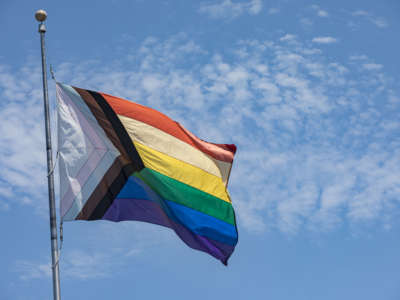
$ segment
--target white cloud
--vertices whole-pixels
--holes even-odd
[[[345,224],[375,224],[384,219],[381,225],[390,228],[391,219],[398,211],[400,192],[397,181],[400,176],[400,156],[395,127],[399,126],[395,112],[400,109],[399,93],[382,72],[382,68],[376,72],[366,72],[362,65],[370,63],[362,54],[345,64],[326,58],[317,47],[304,45],[301,41],[287,43],[288,36],[272,41],[249,40],[240,42],[227,54],[209,53],[183,36],[176,36],[166,40],[148,38],[134,54],[120,55],[121,61],[114,63],[97,62],[74,64],[65,63],[55,67],[59,80],[82,87],[101,91],[134,100],[159,110],[177,120],[201,138],[214,142],[237,143],[238,150],[231,176],[230,191],[238,217],[239,227],[255,232],[276,229],[292,234],[305,229],[313,231],[333,230]],[[5,155],[15,163],[1,159],[0,192],[11,193],[3,188],[9,186],[12,192],[24,189],[41,192],[45,185],[45,172],[39,183],[30,183],[25,177],[30,178],[43,168],[44,158],[40,161],[39,156],[44,154],[39,110],[35,111],[41,95],[33,88],[40,80],[26,80],[18,70],[13,72],[2,69],[4,83],[1,87],[3,125],[10,129],[2,132],[5,137],[0,137],[1,149],[8,149]],[[106,226],[101,232],[110,236],[117,248],[124,248],[133,256],[146,246],[133,247],[140,239],[126,245],[119,237],[131,234],[129,230],[117,231],[123,224],[108,230]],[[79,265],[76,255],[71,253],[64,256],[72,268]],[[24,118],[17,113],[27,107],[35,117]],[[34,131],[34,137],[21,142],[20,135],[25,136]],[[35,159],[26,156],[26,149],[33,149]],[[91,255],[100,259],[104,254],[93,250]],[[92,273],[101,275],[110,271],[93,269]],[[153,236],[157,230],[153,229],[152,234],[145,234],[139,237]],[[18,91],[24,91],[16,98],[11,97]],[[79,275],[71,271],[72,276],[89,276],[85,273]],[[32,197],[33,203],[39,202],[38,197]],[[11,134],[12,130],[19,130],[18,134]],[[32,98],[31,93],[39,95]]]
[[[12,202],[22,204],[29,203],[31,198],[42,198],[41,202],[36,204],[36,208],[38,212],[43,212],[47,204],[45,193],[46,191],[44,184],[46,180],[45,166],[46,158],[44,140],[43,106],[41,97],[40,78],[40,69],[27,62],[27,65],[14,73],[5,66],[0,66],[0,97],[3,101],[0,105],[0,116],[2,123],[0,130],[0,193],[8,203],[7,207]]]
[[[351,14],[354,16],[369,16],[370,14],[369,12],[362,10],[359,10],[355,11]]]
[[[327,17],[330,15],[326,12],[328,11],[323,10],[319,10],[317,13],[318,16],[323,17]]]
[[[374,63],[365,63],[364,65],[363,63],[363,68],[365,68],[367,70],[378,70],[382,69],[383,65]]]
[[[70,277],[78,279],[84,280],[92,278],[97,278],[108,277],[112,275],[112,270],[116,268],[121,266],[121,259],[118,260],[112,259],[118,254],[114,253],[96,252],[92,252],[88,253],[81,250],[73,250],[68,253],[62,254],[65,256],[60,259],[60,264],[63,268],[63,272],[64,276]]]
[[[327,36],[325,37],[316,37],[312,39],[312,42],[322,44],[327,44],[336,43],[337,41],[337,39],[332,37]]]
[[[349,57],[349,59],[355,61],[362,60],[366,60],[369,58],[365,55],[353,55]]]
[[[160,76],[149,75],[142,79],[142,81],[143,87],[145,91],[151,94],[152,93],[156,93],[162,89],[165,84],[165,83],[162,78],[158,77]]]
[[[79,250],[74,250],[67,253],[62,253],[59,263],[64,277],[68,277],[76,279],[85,280],[93,278],[110,277],[113,268],[120,266],[121,259],[117,260],[112,259],[113,253],[108,254],[99,252],[89,253]],[[18,273],[21,280],[31,280],[51,277],[52,272],[51,267],[51,263],[36,262],[21,260],[16,262],[15,271]],[[113,260],[114,265],[110,264]]]
[[[314,24],[313,23],[309,18],[308,18],[304,17],[300,19],[300,22],[303,26],[308,27]]]
[[[171,230],[139,222],[123,222],[119,223],[105,222],[99,222],[96,224],[82,224],[79,231],[82,236],[74,236],[66,234],[64,244],[60,256],[59,264],[63,278],[71,278],[79,280],[88,280],[98,278],[108,278],[113,276],[117,270],[121,270],[130,261],[143,258],[150,249],[156,249],[158,245],[167,243],[172,241],[177,242],[177,237],[171,238],[173,234]],[[32,280],[46,278],[51,276],[51,263],[46,259],[38,260],[16,260],[14,270],[19,275],[20,280]],[[64,224],[64,231],[70,231],[71,224]],[[79,244],[79,248],[75,247]]]
[[[377,26],[377,27],[382,28],[388,27],[388,22],[382,17],[378,17],[371,13],[367,11],[363,10],[357,10],[352,13],[352,15],[357,17],[361,17],[372,23]]]
[[[251,0],[249,4],[248,9],[249,13],[255,15],[260,13],[263,7],[262,0]]]
[[[269,8],[268,10],[268,14],[273,15],[274,14],[278,14],[280,11],[280,9],[278,8]]]
[[[327,11],[322,9],[317,5],[312,5],[311,8],[316,12],[317,16],[322,17],[328,17],[329,15]]]
[[[205,4],[201,4],[200,9],[199,7],[199,12],[207,15],[212,18],[235,18],[245,13],[251,14],[252,15],[256,15],[260,13],[263,5],[261,0],[250,0],[246,2],[235,2],[231,0],[223,0],[216,3]]]
[[[20,274],[19,275],[20,279],[23,280],[38,279],[46,277],[50,277],[52,273],[51,268],[51,264],[47,263],[33,263],[29,261],[28,261],[21,260],[16,262],[15,271]]]
[[[285,35],[279,39],[281,40],[279,41],[292,41],[296,39],[296,36],[291,34],[287,34]]]

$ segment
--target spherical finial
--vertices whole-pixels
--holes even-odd
[[[47,16],[47,15],[46,11],[45,11],[41,9],[40,9],[36,11],[35,16],[36,20],[39,22],[44,22],[46,20]]]

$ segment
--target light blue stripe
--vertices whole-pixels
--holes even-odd
[[[81,189],[81,191],[77,194],[71,207],[63,217],[63,221],[71,221],[75,219],[78,215],[97,186],[104,176],[104,175],[111,166],[115,160],[117,156],[109,151],[103,156],[103,157]]]

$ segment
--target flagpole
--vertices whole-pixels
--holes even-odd
[[[47,13],[43,10],[38,10],[35,14],[36,21],[40,22],[39,27],[41,46],[42,75],[43,83],[44,110],[45,116],[46,145],[47,155],[47,170],[49,203],[50,225],[51,248],[52,262],[53,295],[54,300],[60,300],[60,289],[59,268],[58,261],[59,257],[58,248],[57,229],[56,214],[53,170],[52,149],[51,142],[50,119],[48,93],[45,50],[45,36],[46,28],[44,22],[47,17]]]

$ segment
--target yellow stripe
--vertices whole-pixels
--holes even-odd
[[[162,174],[205,192],[230,203],[231,202],[225,186],[220,178],[216,176],[206,172],[199,168],[174,158],[136,142],[134,144],[145,166]]]
[[[153,149],[197,167],[209,173],[222,178],[223,183],[226,184],[232,164],[230,163],[217,160],[207,155],[206,154],[190,145],[159,129],[137,120],[120,115],[118,116],[123,125],[126,129],[130,137],[134,142],[138,142]]]

